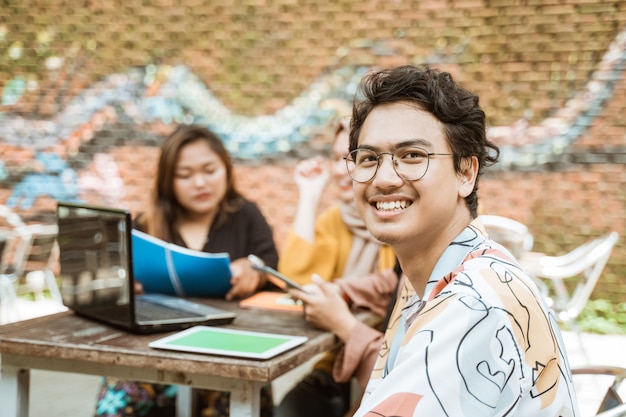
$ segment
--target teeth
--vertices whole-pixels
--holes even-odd
[[[404,209],[410,205],[411,204],[407,201],[403,200],[404,201],[392,201],[380,202],[376,202],[376,206],[377,210],[386,211],[399,210]]]

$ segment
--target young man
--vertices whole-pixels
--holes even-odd
[[[380,353],[356,416],[517,416],[540,417],[575,416],[579,415],[564,346],[557,325],[533,283],[506,249],[487,238],[480,224],[473,222],[477,214],[477,182],[483,168],[497,161],[499,149],[486,138],[485,115],[478,103],[478,97],[454,82],[450,74],[426,67],[404,66],[370,73],[364,77],[354,105],[347,168],[352,179],[357,208],[367,227],[376,238],[391,245],[416,295],[400,297],[391,318]]]

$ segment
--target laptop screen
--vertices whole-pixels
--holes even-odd
[[[61,294],[65,305],[80,314],[126,327],[132,326],[134,319],[134,305],[130,249],[130,232],[132,227],[130,211],[95,207],[60,202],[57,207],[58,233],[58,241],[60,253],[60,271],[59,275]]]

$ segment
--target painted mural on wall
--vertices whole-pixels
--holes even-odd
[[[11,195],[5,204],[12,208],[26,209],[31,208],[37,196],[46,195],[58,200],[78,201],[77,196],[79,190],[76,171],[68,167],[67,162],[58,155],[47,152],[38,152],[34,161],[43,167],[42,172],[32,172],[27,174],[20,183],[14,187]]]
[[[223,105],[205,84],[185,66],[168,66],[148,65],[142,68],[133,68],[124,73],[112,74],[83,90],[81,94],[50,119],[32,119],[10,112],[0,113],[0,141],[6,144],[37,150],[35,161],[39,169],[21,174],[21,179],[6,202],[9,207],[29,208],[38,196],[46,195],[58,200],[78,200],[79,190],[89,190],[100,193],[104,201],[113,205],[125,195],[124,185],[114,161],[104,153],[94,154],[95,171],[80,178],[72,160],[78,149],[92,140],[106,123],[113,121],[142,125],[158,122],[165,125],[195,123],[207,126],[222,138],[230,152],[237,158],[250,159],[285,154],[310,139],[316,128],[326,125],[337,110],[333,104],[334,100],[351,101],[358,81],[369,68],[363,67],[346,67],[320,77],[288,105],[270,115],[247,117],[235,114]],[[490,127],[489,135],[503,145],[501,162],[496,167],[501,170],[510,169],[520,165],[529,166],[553,161],[590,126],[594,116],[612,94],[614,85],[624,76],[626,65],[626,31],[622,31],[614,40],[584,91],[580,92],[552,117],[543,121],[537,126],[531,126],[523,119],[510,126]],[[27,81],[18,76],[6,83],[1,95],[2,105],[11,107],[29,87]],[[4,182],[13,175],[3,155],[0,167],[0,179]],[[48,150],[61,143],[65,148],[67,159]]]
[[[354,94],[355,87],[366,68],[340,71],[320,79],[288,106],[269,116],[245,117],[234,114],[224,107],[202,82],[185,66],[171,67],[149,65],[141,69],[132,69],[123,74],[113,74],[87,89],[51,120],[28,119],[16,114],[4,113],[0,127],[0,140],[5,143],[40,150],[47,149],[61,142],[72,148],[68,153],[75,154],[78,147],[92,139],[106,121],[121,120],[128,124],[143,125],[158,122],[167,125],[190,123],[205,125],[218,134],[235,157],[244,159],[257,158],[289,152],[300,143],[307,141],[316,127],[324,126],[336,113],[335,100],[349,101]],[[29,208],[36,196],[47,195],[56,199],[77,200],[78,191],[88,189],[102,193],[105,201],[113,204],[124,196],[122,181],[112,160],[104,161],[105,155],[95,154],[96,171],[104,174],[97,178],[93,176],[78,181],[77,174],[60,156],[41,151],[35,157],[43,166],[41,172],[28,173],[14,189],[6,204],[10,207]],[[22,89],[14,87],[16,83],[8,83],[3,94],[3,104],[15,103]],[[3,181],[10,175],[3,161],[1,172]]]

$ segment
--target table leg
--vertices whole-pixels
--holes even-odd
[[[194,390],[191,386],[177,385],[176,411],[176,417],[193,417],[195,409],[194,406]]]
[[[260,392],[264,383],[247,381],[234,381],[229,384],[225,384],[223,389],[230,392],[230,415],[240,417],[260,417]],[[177,390],[176,417],[190,417],[195,414],[196,407],[194,393],[196,389],[189,386],[178,385]]]
[[[263,383],[248,381],[241,381],[241,383],[237,389],[233,389],[230,394],[230,416],[255,417],[260,417],[260,393]]]
[[[4,417],[28,417],[30,378],[30,370],[7,365],[3,365],[0,372],[0,415]]]

